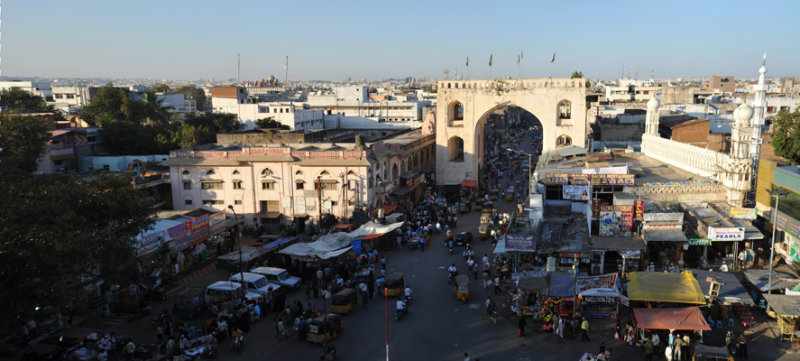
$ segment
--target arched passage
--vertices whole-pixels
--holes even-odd
[[[464,162],[464,142],[462,138],[455,136],[450,138],[448,142],[448,147],[449,161],[454,162]]]
[[[493,154],[488,154],[487,149],[493,144],[505,144],[505,136],[514,137],[524,133],[531,135],[524,140],[528,143],[520,144],[518,151],[539,155],[542,151],[542,145],[543,129],[541,121],[531,111],[513,104],[508,103],[492,107],[477,120],[474,135],[475,153],[478,165],[478,172],[482,173],[483,168],[490,160],[485,158],[489,156],[500,158],[507,157],[506,149],[501,150],[505,153]]]

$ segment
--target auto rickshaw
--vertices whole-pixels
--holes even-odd
[[[345,288],[332,296],[332,305],[331,312],[339,314],[347,314],[355,308],[357,303],[357,294],[354,288]]]
[[[387,276],[385,280],[385,286],[386,290],[388,296],[392,296],[394,297],[402,295],[405,287],[403,273],[394,273]]]
[[[483,222],[479,225],[478,230],[478,236],[480,240],[483,240],[489,237],[491,232],[491,224],[489,223],[483,223]]]
[[[492,189],[489,193],[489,199],[493,201],[495,201],[499,199],[499,194],[500,192],[496,189]]]
[[[420,239],[418,236],[412,238],[407,241],[407,245],[409,249],[414,250],[418,250],[420,246]]]
[[[479,224],[490,224],[490,226],[493,222],[492,218],[490,213],[483,213],[480,218],[480,220]]]
[[[489,214],[493,213],[494,209],[494,204],[491,202],[485,202],[481,211],[484,214]]]
[[[454,293],[457,299],[463,302],[467,302],[470,296],[470,284],[468,275],[456,275],[455,280]]]
[[[320,343],[327,342],[333,339],[342,333],[343,329],[343,322],[341,316],[333,313],[331,313],[326,316],[321,316],[311,321],[308,326],[309,326],[306,338],[308,342]]]
[[[483,203],[481,201],[477,201],[474,207],[476,211],[481,211],[483,207]]]
[[[471,203],[469,202],[460,202],[459,205],[459,210],[461,214],[467,213],[471,211]]]

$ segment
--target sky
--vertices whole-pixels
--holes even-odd
[[[466,78],[511,77],[568,77],[575,69],[592,79],[616,79],[622,72],[648,79],[652,69],[656,78],[703,77],[711,75],[732,75],[736,77],[756,77],[764,51],[768,54],[768,77],[797,76],[800,56],[800,27],[796,24],[800,1],[757,0],[553,1],[483,1],[408,0],[404,1],[292,0],[147,0],[129,1],[107,0],[7,0],[2,3],[0,63],[1,76],[140,78],[174,80],[237,79],[237,53],[241,60],[240,80],[259,80],[271,75],[284,79],[284,60],[289,57],[288,79],[298,80],[374,80],[412,76],[419,79],[442,79],[445,72]],[[517,67],[519,53],[523,59]]]

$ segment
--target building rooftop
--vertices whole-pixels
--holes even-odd
[[[610,159],[606,157],[599,157],[596,153],[565,160],[552,160],[538,172],[540,178],[547,173],[581,173],[583,169],[621,167],[628,167],[628,174],[636,174],[636,184],[679,182],[709,182],[709,179],[683,170],[642,154],[638,153],[627,154],[623,152],[613,152]]]

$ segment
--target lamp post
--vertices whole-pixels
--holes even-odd
[[[770,192],[771,196],[775,198],[775,207],[773,211],[772,230],[772,234],[770,252],[769,266],[768,283],[767,287],[768,287],[767,293],[771,294],[772,288],[772,275],[773,271],[774,249],[776,232],[777,224],[777,215],[780,196],[786,195],[788,193],[782,192],[778,189]]]
[[[528,174],[529,196],[528,194],[529,198],[533,192],[532,185],[532,171],[533,167],[532,162],[532,154],[530,153],[525,152],[508,148],[507,147],[507,151],[519,153],[524,154],[528,156],[528,163],[529,169]]]
[[[240,238],[241,231],[239,227],[238,216],[235,211],[232,205],[228,205],[227,208],[231,210],[234,214],[236,222],[236,235],[238,248],[239,264],[240,276],[240,280],[243,287],[245,285],[244,281],[243,272],[242,255],[242,251]],[[245,287],[242,288],[245,289]]]
[[[385,286],[384,288],[385,304],[385,331],[386,340],[385,344],[386,350],[386,361],[389,361],[389,345],[388,312],[388,290]]]

